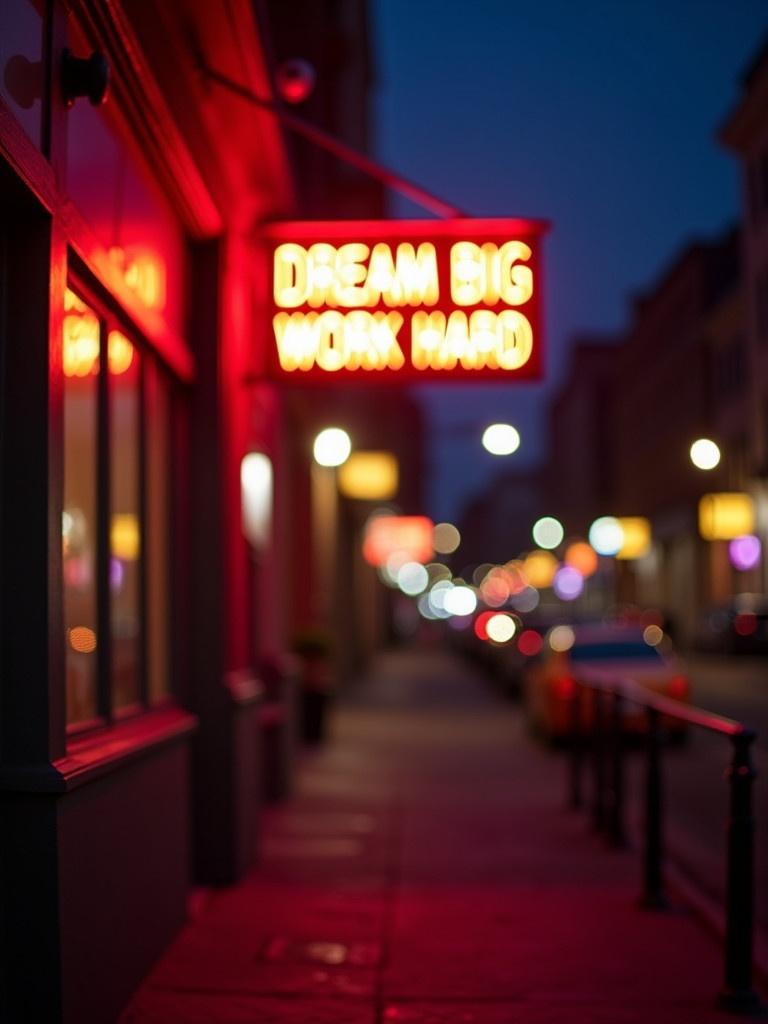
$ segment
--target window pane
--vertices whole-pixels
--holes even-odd
[[[147,587],[147,663],[149,700],[154,703],[169,693],[169,644],[170,610],[169,587],[170,461],[169,440],[170,420],[169,397],[165,380],[156,365],[148,366],[146,402],[146,466],[147,516],[146,535]]]
[[[41,140],[41,120],[43,80],[42,50],[43,32],[43,19],[38,9],[40,5],[27,0],[0,0],[0,93],[33,142],[39,147]]]
[[[113,709],[119,709],[137,703],[140,697],[141,607],[141,537],[139,457],[140,451],[140,353],[123,334],[117,331],[109,331],[110,435],[110,567],[111,677],[113,689]]]
[[[93,718],[97,715],[97,603],[96,562],[97,540],[97,431],[99,336],[99,319],[71,290],[66,291],[63,346],[64,394],[64,503],[62,523],[66,688],[67,722],[74,723]]]

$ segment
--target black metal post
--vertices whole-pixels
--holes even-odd
[[[660,714],[655,708],[647,707],[648,730],[647,739],[647,764],[645,806],[645,840],[643,893],[640,904],[647,909],[666,909],[668,905],[664,891],[662,866],[663,854],[662,815],[663,799],[660,755],[661,739]]]
[[[627,845],[624,821],[624,768],[623,715],[624,699],[618,692],[613,695],[611,714],[611,773],[609,793],[608,824],[608,835],[611,846],[622,849]]]
[[[603,696],[601,690],[593,690],[593,787],[592,824],[595,831],[602,831],[605,825],[606,813],[605,788],[606,775],[605,768],[605,738]]]
[[[730,809],[727,834],[727,881],[725,983],[718,1000],[720,1007],[739,1013],[749,1013],[760,1009],[761,1001],[752,986],[754,845],[755,824],[752,812],[752,788],[756,773],[751,760],[751,745],[756,735],[748,729],[732,737],[734,757],[726,773],[730,788]]]
[[[581,713],[582,693],[582,687],[576,682],[570,707],[571,720],[570,725],[570,783],[569,806],[574,809],[580,809],[583,805],[582,780],[583,752],[582,717]]]

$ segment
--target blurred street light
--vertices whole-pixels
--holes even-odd
[[[717,444],[713,440],[702,438],[695,441],[690,448],[690,457],[693,465],[702,470],[707,471],[714,469],[719,464],[721,457],[721,453]]]
[[[483,446],[489,453],[499,456],[505,456],[513,453],[520,447],[520,436],[518,431],[512,426],[508,424],[496,423],[487,427],[483,434],[482,441]]]
[[[532,529],[533,538],[539,548],[551,550],[555,548],[562,542],[564,535],[564,530],[560,522],[553,517],[546,516],[537,520]]]
[[[589,530],[589,540],[591,545],[598,554],[606,556],[615,556],[621,548],[624,542],[624,532],[620,522],[614,517],[606,516],[599,518],[593,522]]]
[[[318,465],[328,467],[336,467],[342,465],[350,455],[352,446],[350,437],[342,428],[330,427],[321,431],[315,439],[313,449],[314,459]]]

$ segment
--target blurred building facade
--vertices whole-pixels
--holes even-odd
[[[319,4],[258,6],[234,0],[216,18],[203,0],[174,3],[9,0],[0,10],[0,429],[2,599],[0,662],[0,898],[4,952],[0,980],[2,1020],[111,1021],[184,920],[191,883],[222,884],[240,877],[257,856],[261,797],[265,789],[263,671],[278,675],[295,631],[306,625],[301,596],[323,584],[312,571],[311,438],[319,424],[347,425],[358,444],[397,450],[401,458],[401,504],[416,506],[420,487],[420,421],[410,404],[328,392],[287,394],[260,375],[269,324],[269,280],[258,228],[275,217],[377,215],[381,192],[288,141],[277,118],[205,75],[203,65],[221,72],[258,96],[272,98],[270,23],[280,52],[316,60],[320,81],[310,117],[362,146],[367,128],[368,45],[362,4]],[[338,551],[353,547],[367,508],[337,497]],[[356,563],[333,600],[364,604],[373,580]],[[352,663],[382,634],[371,606]],[[91,106],[105,84],[99,52],[111,72],[108,103]]]

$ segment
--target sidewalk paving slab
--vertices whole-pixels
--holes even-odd
[[[641,865],[636,851],[611,851],[589,831],[586,817],[566,811],[563,760],[531,742],[516,708],[492,694],[483,679],[447,654],[410,652],[385,655],[336,712],[332,743],[303,757],[296,799],[266,811],[261,863],[240,885],[212,892],[148,978],[122,1017],[122,1024],[540,1024],[722,1024],[730,1018],[713,1006],[722,973],[722,951],[683,908],[660,915],[637,909]]]

